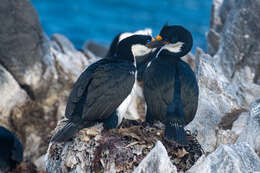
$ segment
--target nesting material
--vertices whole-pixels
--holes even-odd
[[[151,151],[158,140],[162,142],[168,152],[169,157],[172,163],[177,167],[178,171],[185,171],[189,169],[203,153],[202,149],[195,136],[187,131],[188,139],[188,145],[184,147],[177,146],[168,142],[163,139],[163,134],[164,124],[158,123],[152,125],[142,122],[128,120],[124,120],[119,128],[111,130],[103,130],[102,124],[98,124],[92,128],[87,128],[80,131],[73,140],[65,143],[54,143],[50,144],[47,155],[47,171],[49,172],[53,171],[60,172],[72,172],[76,170],[84,172],[106,172],[110,171],[117,172],[132,172],[139,164],[147,154]]]

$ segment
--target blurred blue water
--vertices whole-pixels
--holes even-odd
[[[212,0],[205,0],[201,1],[197,0],[61,0],[30,0],[36,8],[39,14],[40,20],[45,31],[48,35],[52,35],[54,33],[60,33],[65,35],[74,43],[77,48],[81,48],[83,44],[86,40],[92,40],[102,44],[108,45],[117,33],[125,31],[134,31],[148,27],[152,28],[154,37],[158,33],[163,25],[167,22],[170,24],[178,24],[182,25],[191,31],[194,38],[194,45],[193,50],[198,46],[206,50],[206,45],[205,32],[207,32],[209,25],[209,20],[211,4]]]

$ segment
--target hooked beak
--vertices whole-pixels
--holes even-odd
[[[169,43],[165,41],[163,41],[163,38],[159,35],[155,38],[157,39],[151,39],[153,40],[145,45],[149,48],[156,48],[161,47]]]

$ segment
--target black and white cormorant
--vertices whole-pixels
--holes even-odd
[[[0,127],[0,172],[7,172],[11,170],[16,168],[16,167],[23,159],[23,149],[22,145],[19,140],[12,132],[5,128],[1,126]]]
[[[169,26],[165,25],[162,29],[154,42],[151,42],[151,45],[161,45],[162,47],[157,49],[155,57],[148,65],[144,73],[144,95],[147,106],[146,119],[149,123],[158,120],[162,122],[166,125],[164,135],[166,140],[175,142],[181,145],[186,145],[187,143],[186,132],[185,134],[184,126],[193,120],[197,110],[199,90],[195,74],[187,63],[181,60],[181,57],[185,56],[191,49],[193,44],[192,34],[182,26]]]
[[[68,99],[65,115],[69,122],[60,130],[57,133],[51,140],[56,142],[66,141],[73,137],[73,135],[81,129],[92,126],[99,122],[103,122],[104,128],[109,129],[115,128],[121,121],[131,101],[132,89],[135,82],[136,64],[135,60],[136,52],[138,52],[140,48],[151,50],[145,46],[152,40],[152,36],[138,35],[134,35],[121,40],[118,44],[116,54],[109,58],[104,58],[89,66],[80,76],[74,85]]]
[[[135,83],[134,86],[134,91],[133,95],[132,100],[129,106],[128,113],[129,113],[126,118],[129,119],[135,120],[139,119],[143,120],[144,118],[145,117],[138,112],[138,107],[140,103],[144,100],[143,91],[143,74],[146,67],[148,63],[152,60],[153,54],[153,53],[155,49],[147,51],[147,48],[143,47],[140,47],[137,52],[136,55],[136,66],[137,70]],[[118,44],[121,40],[136,34],[141,35],[147,35],[152,36],[152,31],[149,29],[143,29],[145,30],[141,30],[134,32],[122,32],[116,35],[110,45],[109,49],[107,53],[106,58],[108,58],[116,54],[116,52]],[[152,40],[154,40],[153,37]]]

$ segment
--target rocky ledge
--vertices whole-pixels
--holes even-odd
[[[40,25],[36,11],[28,0],[3,0],[0,6],[1,27],[0,32],[0,98],[0,124],[13,131],[21,140],[25,149],[25,162],[18,167],[18,172],[31,172],[23,166],[31,160],[37,167],[37,171],[58,172],[84,172],[89,168],[104,171],[121,172],[119,171],[151,172],[260,172],[260,138],[260,70],[260,31],[260,10],[260,0],[214,0],[212,5],[211,24],[207,37],[208,41],[208,55],[198,48],[195,56],[191,55],[184,57],[193,68],[196,74],[200,88],[199,106],[195,119],[185,129],[197,138],[191,148],[183,150],[170,146],[161,139],[162,126],[150,126],[142,123],[134,124],[132,129],[124,126],[114,131],[102,131],[101,125],[97,126],[99,130],[89,134],[88,129],[83,129],[72,142],[57,144],[48,143],[53,130],[61,128],[67,98],[73,84],[81,72],[90,64],[101,58],[107,49],[92,43],[85,44],[84,53],[74,48],[72,43],[63,35],[55,34],[49,39],[44,33]],[[107,157],[107,153],[111,153],[116,147],[121,147],[123,153],[112,152],[113,157]],[[196,146],[201,146],[205,154],[199,152],[191,153],[196,150]],[[145,136],[146,130],[156,132],[151,136]],[[119,146],[111,142],[120,139]],[[94,165],[90,164],[89,159],[94,159]],[[55,126],[60,119],[59,126]],[[140,136],[139,132],[144,134]]]

